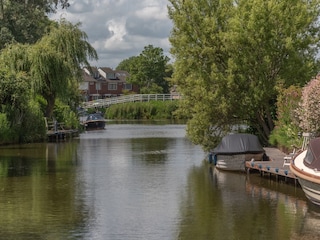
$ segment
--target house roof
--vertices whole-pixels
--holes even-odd
[[[97,82],[97,80],[92,76],[87,73],[88,72],[83,71],[83,80],[86,82]]]
[[[106,67],[98,67],[100,68],[95,67],[91,67],[89,68],[84,68],[83,70],[84,77],[84,81],[88,82],[93,81],[103,81],[111,83],[118,82],[122,83],[126,82],[126,78],[129,77],[129,73],[127,71],[121,70],[113,70],[112,68]]]
[[[111,68],[107,67],[99,67],[99,70],[100,68],[103,72],[108,73],[113,72],[115,71]]]

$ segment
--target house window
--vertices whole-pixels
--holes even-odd
[[[126,90],[132,90],[132,84],[126,83],[123,84],[123,89]]]
[[[115,73],[107,73],[107,78],[112,79],[116,79]]]
[[[101,83],[96,83],[96,90],[101,90]]]
[[[108,86],[108,90],[117,90],[117,83],[109,83]]]

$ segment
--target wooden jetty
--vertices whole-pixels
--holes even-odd
[[[78,130],[66,129],[65,130],[63,124],[58,122],[54,120],[49,120],[46,118],[45,117],[45,121],[47,133],[47,138],[49,142],[55,142],[64,141],[68,139],[70,139],[79,135],[79,134]]]
[[[79,134],[77,130],[59,130],[55,131],[49,130],[48,132],[47,130],[47,135],[48,141],[53,142],[66,141],[64,140],[70,139],[75,137]]]
[[[295,175],[290,171],[289,165],[285,159],[287,155],[276,148],[265,148],[266,153],[269,157],[271,161],[247,161],[246,164],[246,169],[247,173],[256,172],[260,173],[261,176],[265,176],[274,177],[278,180],[283,180],[286,182],[290,180],[297,184],[297,179]]]

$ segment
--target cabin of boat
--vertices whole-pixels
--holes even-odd
[[[83,126],[84,124],[86,130],[92,130],[105,129],[105,125],[106,121],[103,116],[99,113],[92,113],[94,114],[89,114],[87,118],[83,123]]]

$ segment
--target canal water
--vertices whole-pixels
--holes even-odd
[[[320,210],[308,202],[299,187],[267,179],[254,174],[220,172],[206,162],[206,155],[199,146],[193,145],[185,136],[185,125],[173,124],[115,124],[109,123],[106,130],[86,132],[80,135],[79,139],[60,143],[32,144],[13,146],[1,146],[0,151],[0,240],[29,240],[83,239],[94,240],[162,240],[253,239],[320,239]]]

